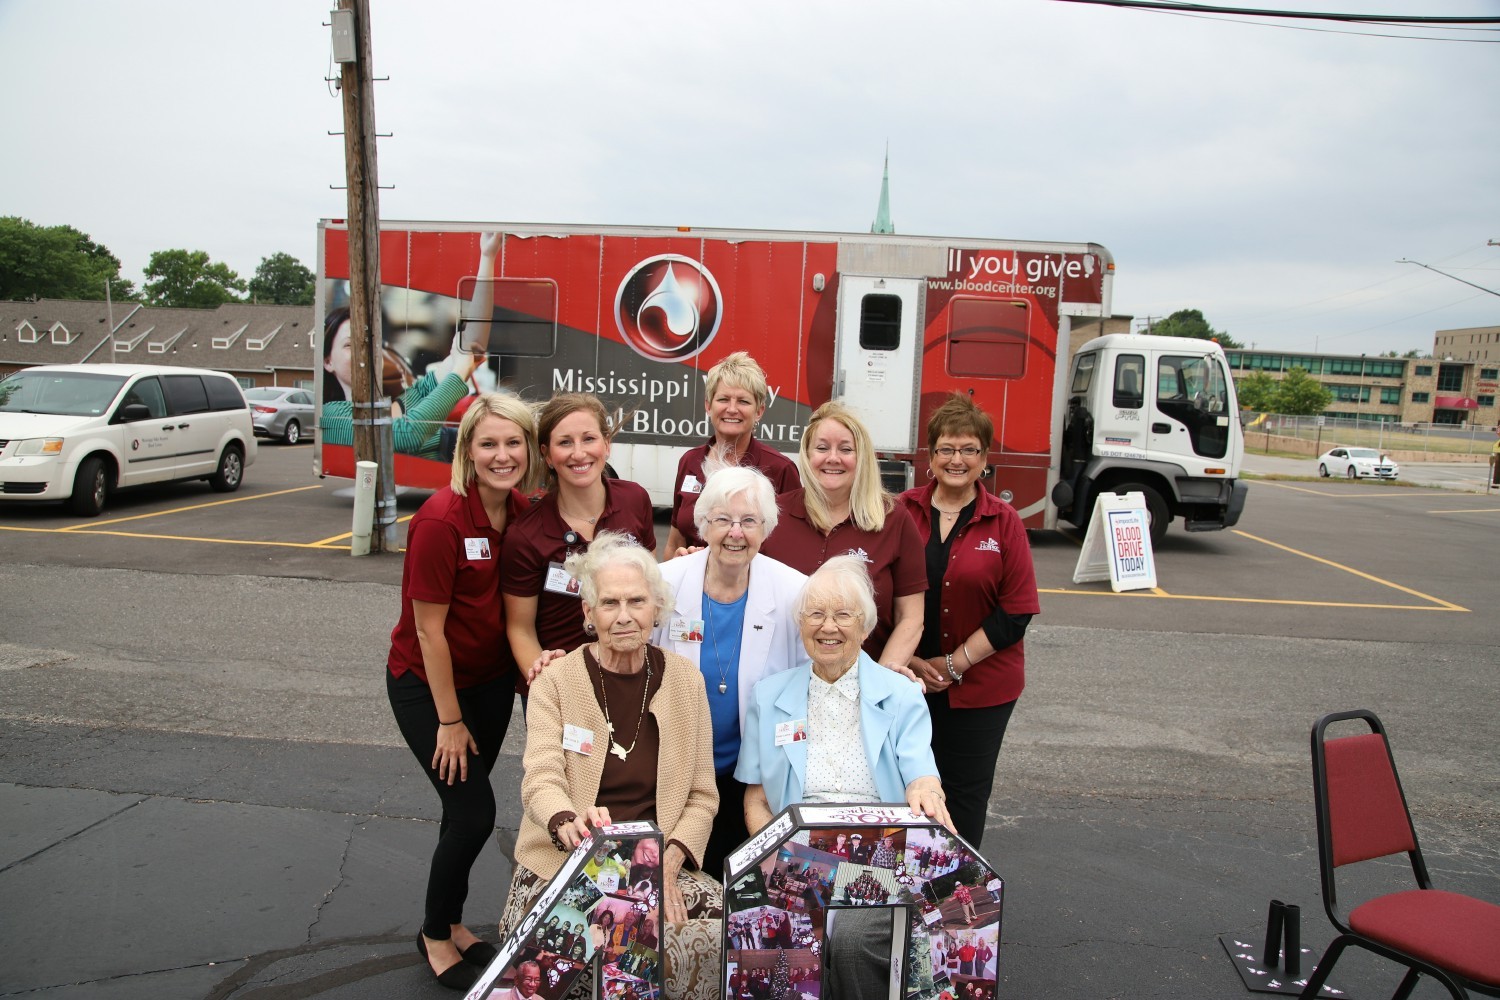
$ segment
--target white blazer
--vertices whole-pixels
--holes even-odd
[[[738,699],[741,734],[753,687],[761,678],[810,662],[792,607],[808,576],[769,557],[757,554],[751,563],[738,670]],[[671,619],[703,620],[703,589],[709,550],[705,550],[672,559],[660,565],[662,575],[676,595],[674,608],[653,634],[653,644],[684,656],[702,670],[700,662],[701,643],[670,639]],[[717,694],[717,679],[704,676],[709,698]]]

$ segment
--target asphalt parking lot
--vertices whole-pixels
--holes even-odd
[[[379,666],[398,600],[399,556],[349,557],[350,484],[313,478],[311,448],[263,445],[240,493],[224,497],[197,483],[118,496],[99,519],[81,521],[56,508],[1,507],[0,753],[0,932],[0,996],[245,998],[437,996],[412,949],[436,805],[389,719]],[[1043,610],[1028,638],[1028,684],[1002,753],[984,851],[1008,881],[1001,962],[1003,997],[1246,997],[1215,936],[1257,932],[1270,897],[1302,904],[1304,944],[1320,949],[1330,936],[1318,902],[1307,772],[1307,728],[1319,712],[1361,706],[1377,709],[1388,724],[1437,884],[1500,899],[1494,804],[1500,800],[1500,663],[1492,611],[1500,600],[1500,496],[1362,482],[1257,482],[1237,529],[1208,535],[1171,532],[1157,552],[1158,590],[1114,595],[1106,584],[1072,584],[1080,539],[1066,533],[1033,536]],[[502,851],[487,851],[476,874],[470,922],[494,923],[509,870]],[[514,835],[522,728],[514,724],[497,776],[502,846]],[[1395,988],[1380,965],[1347,957],[1335,984],[1360,997]],[[420,505],[421,493],[401,497],[402,517]]]

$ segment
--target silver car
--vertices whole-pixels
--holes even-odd
[[[251,408],[255,435],[259,437],[278,438],[287,444],[296,444],[302,439],[304,432],[314,426],[315,406],[312,391],[291,387],[261,387],[245,390],[244,395]]]

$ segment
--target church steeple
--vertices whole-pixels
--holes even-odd
[[[893,234],[894,230],[890,215],[889,192],[889,152],[887,143],[885,161],[879,201],[876,217],[869,232],[879,234]]]

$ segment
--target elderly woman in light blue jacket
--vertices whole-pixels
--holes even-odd
[[[734,778],[751,691],[762,678],[792,668],[807,658],[792,604],[807,578],[801,573],[758,552],[777,524],[778,512],[773,486],[757,468],[727,467],[709,471],[694,507],[694,523],[707,548],[663,563],[661,574],[675,594],[674,604],[652,641],[693,661],[703,673],[713,727],[716,778],[721,802],[701,865],[704,871],[719,872],[727,854],[748,838],[742,810],[745,786]]]
[[[931,748],[931,722],[920,685],[880,665],[860,649],[876,618],[873,589],[863,561],[855,555],[829,559],[811,576],[796,601],[800,635],[812,663],[765,678],[755,687],[748,711],[736,777],[746,784],[745,815],[749,831],[757,831],[792,803],[907,802],[913,810],[952,828]]]

